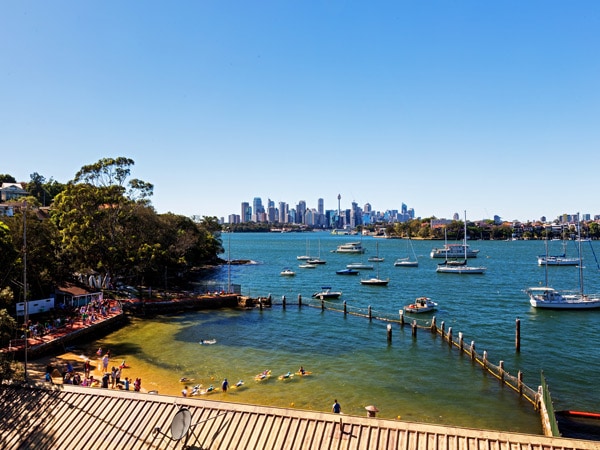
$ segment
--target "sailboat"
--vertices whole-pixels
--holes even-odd
[[[316,258],[311,258],[307,260],[306,259],[306,264],[317,265],[321,265],[326,264],[326,261],[321,259],[320,256],[321,253],[320,248],[320,241],[319,239],[318,252],[318,257]]]
[[[563,240],[563,253],[556,255],[548,255],[547,238],[546,240],[546,255],[538,255],[538,265],[541,266],[547,265],[545,266],[575,266],[579,264],[579,257],[568,257],[566,254],[566,247],[567,242]]]
[[[366,285],[386,286],[389,282],[389,278],[385,279],[381,279],[379,276],[379,262],[377,262],[377,272],[376,277],[374,277],[366,279],[362,279],[360,280],[361,284]],[[378,243],[376,244],[377,252],[377,256],[379,259],[379,256]]]
[[[310,254],[310,244],[308,238],[306,241],[306,254],[297,256],[297,260],[305,261],[311,259]]]
[[[530,303],[534,308],[557,309],[591,309],[600,308],[600,294],[585,294],[584,290],[583,261],[581,245],[581,240],[578,241],[579,259],[578,269],[579,283],[579,291],[560,291],[548,286],[548,279],[547,262],[545,265],[545,286],[527,288],[525,292],[529,295]],[[579,213],[578,216],[578,237],[580,237],[580,232]]]
[[[407,250],[409,246],[412,254],[412,260],[410,256],[402,258],[398,258],[394,263],[394,267],[418,267],[418,260],[413,247],[411,238],[409,236],[407,239]]]
[[[487,269],[484,267],[472,266],[468,266],[467,262],[468,260],[467,247],[468,247],[466,242],[467,238],[467,225],[466,212],[465,210],[464,229],[464,242],[463,246],[464,250],[464,261],[450,261],[446,258],[445,262],[438,265],[436,272],[440,273],[463,274],[484,274]]]

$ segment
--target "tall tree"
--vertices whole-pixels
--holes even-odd
[[[92,270],[107,274],[116,274],[130,260],[126,252],[130,238],[128,234],[127,225],[132,216],[132,212],[136,204],[148,204],[148,198],[152,193],[153,185],[136,179],[129,180],[133,160],[120,157],[115,159],[105,158],[93,164],[82,167],[73,180],[67,184],[66,189],[56,196],[52,216],[59,229],[62,241],[62,250],[73,260],[73,270]]]

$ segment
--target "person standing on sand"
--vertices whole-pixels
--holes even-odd
[[[183,397],[187,397],[188,393],[188,387],[186,386],[185,385],[182,391],[182,395]]]
[[[89,359],[86,359],[84,365],[84,374],[85,378],[89,378],[90,373],[91,369],[91,365]]]
[[[227,391],[229,384],[226,378],[225,378],[222,383],[222,391],[225,392]]]

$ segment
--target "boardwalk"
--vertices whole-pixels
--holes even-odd
[[[44,385],[20,387],[4,385],[0,387],[0,449],[184,449],[236,449],[369,450],[380,449],[425,450],[588,450],[599,448],[597,442],[442,426],[342,415],[203,400],[196,398],[185,398],[72,386],[56,386]],[[190,425],[187,433],[182,433],[181,420],[180,408],[189,410]]]

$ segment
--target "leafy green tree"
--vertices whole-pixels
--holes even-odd
[[[127,252],[131,242],[131,237],[128,232],[128,224],[132,217],[136,205],[146,205],[154,187],[150,184],[136,179],[129,180],[133,160],[120,157],[115,159],[105,158],[93,164],[82,167],[73,180],[67,184],[64,190],[56,196],[52,214],[52,218],[59,231],[63,255],[72,261],[72,269],[76,271],[90,270],[113,275],[119,273],[131,259]]]
[[[11,175],[7,174],[0,174],[0,184],[5,183],[15,183],[17,182],[15,178]]]

